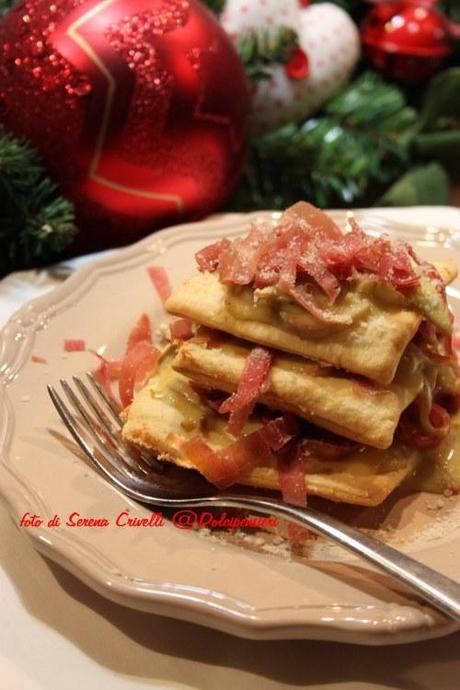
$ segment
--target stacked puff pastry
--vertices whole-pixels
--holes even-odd
[[[156,452],[157,458],[206,473],[194,454],[188,452],[188,440],[198,438],[215,453],[236,443],[227,427],[228,417],[219,413],[216,401],[238,391],[249,355],[255,346],[269,349],[272,359],[266,383],[258,395],[255,407],[239,435],[245,438],[270,420],[285,414],[297,420],[297,436],[309,451],[303,455],[306,492],[332,500],[370,506],[379,504],[410,474],[421,457],[420,450],[406,442],[397,431],[401,416],[426,387],[432,372],[432,364],[413,341],[425,316],[411,301],[394,293],[394,299],[380,299],[373,282],[370,290],[364,280],[347,283],[347,290],[334,303],[335,313],[351,314],[351,319],[341,325],[320,323],[298,305],[287,302],[265,301],[262,311],[259,302],[270,297],[268,289],[264,294],[250,286],[242,288],[223,283],[217,272],[204,270],[196,273],[176,288],[165,304],[169,312],[193,322],[193,336],[172,344],[165,350],[158,369],[125,410],[124,439]],[[236,483],[276,490],[280,489],[277,453],[266,453],[243,467]],[[290,222],[312,222],[312,206],[301,203],[286,212]],[[456,274],[454,267],[446,264],[436,267],[446,285]],[[281,303],[288,309],[288,318],[281,318],[277,309]],[[313,220],[320,218],[314,208]]]

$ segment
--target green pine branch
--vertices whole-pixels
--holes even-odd
[[[16,0],[0,0],[0,17],[6,14],[16,2]]]
[[[385,82],[376,72],[367,71],[349,84],[316,115],[299,124],[291,123],[266,135],[253,137],[250,143],[250,155],[243,179],[230,204],[232,210],[251,210],[261,208],[284,208],[300,199],[307,199],[322,207],[369,205],[375,202],[386,204],[445,203],[449,182],[446,170],[460,179],[460,70],[457,66],[440,74],[432,81],[419,113],[408,106],[406,97],[410,91]],[[26,143],[7,135],[0,126],[0,276],[12,270],[46,263],[55,260],[72,243],[76,230],[73,205],[60,196],[37,155]],[[290,28],[282,27],[250,31],[238,39],[237,49],[250,79],[256,82],[269,78],[271,64],[287,64],[298,44],[297,33]],[[368,8],[358,0],[332,0],[350,13],[358,23]],[[452,19],[460,20],[457,3],[446,1],[440,5]],[[226,0],[204,0],[208,7],[218,15],[222,10]],[[12,7],[16,0],[0,0],[0,17]]]
[[[371,203],[393,182],[406,172],[410,164],[410,149],[416,128],[417,116],[414,110],[407,106],[403,93],[397,86],[387,84],[375,72],[366,72],[349,85],[335,98],[328,103],[321,114],[299,125],[292,123],[253,140],[248,167],[242,183],[232,202],[232,207],[240,209],[261,208],[283,208],[304,197],[321,207],[346,206],[359,203]]]
[[[257,82],[270,78],[270,72],[266,69],[273,64],[287,64],[292,56],[293,51],[298,45],[298,34],[292,29],[285,26],[280,26],[271,28],[251,29],[240,36],[236,42],[236,48],[250,81]]]
[[[38,156],[27,143],[10,136],[0,128],[0,275],[4,275],[10,271],[25,268],[55,260],[72,241],[77,231],[73,207],[71,203],[58,195],[56,185],[47,177],[46,172]]]
[[[215,14],[219,15],[222,11],[224,8],[226,0],[203,0],[205,5],[207,5]]]

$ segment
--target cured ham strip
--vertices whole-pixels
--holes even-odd
[[[220,489],[224,489],[237,482],[243,474],[260,463],[261,459],[270,455],[290,440],[297,431],[296,425],[288,415],[270,422],[261,428],[216,452],[197,436],[188,439],[182,445],[182,450],[199,471],[212,483]]]
[[[359,226],[354,218],[350,219],[351,231],[341,236],[339,240],[333,241],[326,240],[322,242],[320,256],[323,263],[337,278],[343,279],[351,276],[355,271],[378,273],[380,262],[385,253],[391,250],[390,240],[385,236],[374,238],[366,235]]]
[[[292,441],[278,452],[277,458],[278,462],[279,482],[282,493],[283,500],[288,503],[298,506],[306,506],[306,488],[305,483],[304,460],[305,455],[302,445],[297,441]]]
[[[279,451],[277,455],[277,461],[279,477],[279,483],[282,495],[283,501],[292,505],[302,507],[306,506],[307,498],[304,463],[305,453],[303,447],[299,441],[293,440]],[[288,537],[291,542],[298,542],[310,537],[310,532],[306,529],[294,523],[287,522],[287,533]]]
[[[254,287],[259,288],[275,285],[278,283],[280,275],[284,262],[286,246],[286,242],[282,230],[275,228],[270,239],[259,251],[259,258],[254,279]]]
[[[119,390],[120,400],[124,408],[132,402],[134,391],[134,387],[136,383],[143,382],[149,374],[153,373],[158,363],[160,356],[160,352],[151,344],[144,340],[137,343],[125,356],[122,362],[119,383]]]
[[[128,352],[134,348],[139,342],[144,341],[152,342],[152,331],[150,319],[146,313],[143,313],[139,318],[128,337],[126,348],[126,352]]]
[[[293,415],[287,414],[282,417],[271,421],[264,425],[263,430],[264,438],[272,451],[277,452],[287,444],[299,431],[297,420]]]
[[[109,360],[104,357],[94,350],[90,349],[88,351],[99,359],[101,366],[104,365],[105,370],[110,380],[118,380],[121,372],[122,360]]]
[[[402,290],[415,287],[420,283],[420,279],[415,273],[413,269],[407,251],[401,246],[394,251],[385,253],[380,260],[378,268],[378,272],[379,276],[384,282],[388,283],[398,290]]]
[[[305,254],[298,259],[298,267],[314,280],[325,293],[328,297],[331,304],[335,301],[340,292],[340,283],[331,271],[325,267],[323,263],[319,261],[316,254],[309,255]]]
[[[69,352],[86,351],[86,346],[85,341],[82,339],[64,339],[64,351]]]
[[[242,474],[259,464],[261,458],[266,457],[271,454],[271,449],[261,430],[257,430],[223,449],[217,453],[219,467],[226,470],[219,480],[219,488],[225,488],[237,482]]]
[[[310,287],[317,285],[327,296],[331,305],[341,292],[341,281],[364,274],[372,274],[403,293],[420,285],[419,271],[414,270],[417,264],[422,267],[425,275],[430,276],[430,269],[436,273],[434,268],[418,259],[412,249],[404,242],[392,242],[386,237],[374,238],[365,234],[353,218],[350,222],[352,231],[343,234],[328,215],[308,204],[300,203],[288,210],[276,227],[264,222],[254,224],[247,236],[230,241],[226,239],[206,247],[195,256],[201,271],[218,271],[220,282],[231,285],[251,285],[254,289],[275,286],[282,292],[289,295],[317,319],[324,322],[346,324],[350,322],[321,307]],[[439,276],[439,290],[445,290]]]
[[[254,347],[248,357],[247,357],[237,391],[224,401],[218,410],[222,414],[230,413],[230,417],[228,426],[228,430],[232,435],[236,436],[240,433],[253,409],[258,397],[267,390],[270,370],[272,362],[272,356],[269,351],[261,347]]]
[[[217,452],[213,451],[209,446],[198,437],[193,437],[184,442],[182,449],[193,464],[208,480],[220,489],[224,489],[237,482],[242,474],[258,464],[261,458],[270,454],[270,447],[259,430],[258,430]]]
[[[347,444],[346,439],[343,439],[344,443],[330,443],[327,441],[320,441],[316,439],[308,439],[302,442],[302,452],[304,457],[310,457],[317,458],[321,460],[339,460],[346,457],[348,455],[357,447],[356,443],[348,442]]]
[[[420,326],[416,337],[416,341],[424,354],[435,362],[443,363],[453,360],[455,356],[453,340],[452,335],[444,332],[431,323],[424,321]]]
[[[309,456],[323,460],[337,460],[345,457],[358,447],[356,444],[351,442],[338,444],[314,439],[309,439],[302,442],[302,449],[304,457]]]
[[[219,260],[221,254],[225,249],[229,247],[231,243],[228,239],[225,238],[217,242],[204,248],[195,254],[195,258],[200,271],[208,271],[213,272],[218,268]]]
[[[340,239],[342,235],[341,231],[329,215],[325,213],[320,209],[307,202],[299,202],[287,209],[283,215],[282,220],[293,220],[301,223],[305,226],[313,228],[316,232],[320,233],[322,237],[330,239]]]
[[[428,418],[429,426],[431,426],[431,430],[426,430],[421,427],[419,410],[417,404],[415,400],[403,414],[400,421],[399,428],[406,441],[413,447],[419,450],[430,450],[438,447],[448,434],[450,429],[451,419],[449,413],[437,403],[432,403]]]
[[[220,253],[218,263],[219,277],[221,282],[225,284],[249,285],[254,278],[261,252],[264,246],[273,234],[273,226],[269,223],[255,223],[246,238],[238,238],[226,246]]]
[[[460,351],[460,335],[458,331],[456,331],[454,336],[452,339],[452,344],[454,351],[457,355]]]
[[[46,358],[43,357],[38,355],[32,355],[31,357],[31,361],[34,363],[42,364],[46,364],[48,363]]]
[[[194,336],[193,329],[193,323],[191,319],[185,318],[181,318],[174,321],[170,326],[170,335],[172,340],[185,340],[189,339]]]
[[[110,365],[109,361],[104,358],[93,351],[89,351],[97,356],[100,360],[100,364],[99,368],[94,371],[94,375],[97,379],[105,392],[111,401],[112,400],[117,406],[119,402],[116,398],[113,392],[112,387],[112,377],[110,373]]]
[[[220,468],[217,457],[217,453],[198,436],[194,436],[181,443],[181,450],[185,453],[187,457],[200,472],[213,484],[219,487],[219,481],[225,474],[225,468]]]
[[[282,291],[288,292],[294,287],[296,282],[298,265],[303,251],[310,238],[300,229],[289,229],[285,234],[283,239],[284,249],[282,264],[280,267],[280,271],[278,284]]]
[[[113,393],[111,383],[114,379],[119,381],[119,392],[121,404],[126,407],[132,400],[135,384],[144,380],[150,372],[153,372],[160,358],[160,353],[152,344],[152,331],[150,319],[144,312],[139,318],[128,336],[124,357],[120,360],[109,360],[93,350],[88,350],[100,360],[100,366],[94,373],[110,398],[118,403]]]
[[[151,280],[156,290],[158,295],[163,302],[170,296],[172,290],[168,275],[165,267],[152,265],[153,266],[148,267],[147,270]]]

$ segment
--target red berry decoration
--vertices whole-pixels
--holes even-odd
[[[28,0],[15,6],[0,24],[0,109],[3,124],[15,135],[26,137],[39,150],[64,194],[75,202],[84,248],[127,243],[160,226],[205,214],[218,207],[235,185],[244,164],[246,135],[249,121],[250,93],[244,70],[231,42],[210,12],[197,0],[59,0]]]
[[[390,78],[401,81],[416,82],[429,78],[441,67],[444,59],[453,52],[452,38],[458,32],[458,27],[447,20],[444,15],[435,8],[436,2],[432,0],[412,0],[379,2],[368,14],[361,28],[361,39],[367,55],[374,67]]]
[[[288,77],[293,80],[301,80],[306,78],[309,73],[309,63],[307,55],[304,50],[298,47],[294,50],[289,62],[285,66],[285,71]]]

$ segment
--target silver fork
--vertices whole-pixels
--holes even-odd
[[[301,508],[285,504],[280,500],[229,492],[217,495],[201,487],[201,495],[195,496],[159,481],[162,472],[155,468],[159,463],[142,453],[127,446],[121,439],[122,423],[119,416],[120,411],[108,397],[92,374],[86,373],[86,382],[78,377],[72,377],[78,396],[67,381],[60,380],[68,405],[52,386],[48,386],[48,391],[59,415],[74,439],[96,469],[113,485],[130,498],[142,503],[165,508],[192,508],[219,507],[246,509],[270,514],[291,521],[329,538],[398,579],[419,594],[423,599],[460,623],[460,584],[397,550],[329,516],[308,508]]]

